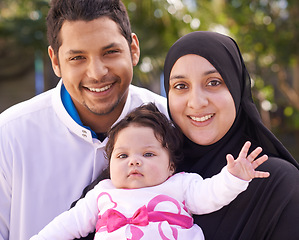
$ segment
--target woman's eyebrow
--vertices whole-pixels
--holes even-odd
[[[172,76],[171,76],[169,80],[172,81],[170,80],[179,79],[183,79],[186,77],[182,75],[174,75]]]
[[[215,69],[210,70],[203,73],[205,74],[202,75],[207,75],[215,73],[220,73]]]
[[[187,78],[183,75],[174,75],[170,76],[170,80],[169,78],[170,81],[176,79],[182,79]],[[211,69],[213,70],[209,70],[203,73],[204,76],[206,76],[210,74],[219,73],[216,69]]]

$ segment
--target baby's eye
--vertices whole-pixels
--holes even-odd
[[[123,159],[128,157],[128,155],[126,154],[119,154],[118,157],[119,158]]]
[[[146,157],[150,157],[155,156],[154,153],[149,152],[147,153],[146,153],[142,156]]]

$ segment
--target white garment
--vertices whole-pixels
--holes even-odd
[[[176,174],[163,183],[157,186],[138,189],[116,189],[110,180],[103,180],[71,209],[57,217],[37,235],[31,238],[31,240],[62,240],[78,238],[94,231],[99,215],[103,219],[107,210],[115,209],[127,218],[131,218],[136,213],[141,213],[137,210],[143,207],[143,211],[148,212],[149,216],[149,224],[144,226],[139,226],[143,219],[135,221],[135,224],[124,224],[108,234],[106,225],[99,227],[95,237],[96,240],[114,239],[115,240],[139,239],[156,240],[160,239],[197,240],[204,239],[202,231],[198,225],[192,225],[193,220],[190,214],[205,214],[219,209],[225,205],[229,204],[238,194],[246,189],[248,185],[248,181],[244,181],[235,177],[229,173],[225,166],[220,173],[208,179],[203,180],[198,174],[192,173],[180,173]],[[161,222],[150,221],[150,213],[156,217],[160,214],[156,211],[161,211],[176,214],[175,219],[179,220],[182,215],[191,221],[188,227],[181,227],[176,224],[169,224],[163,217]],[[181,219],[182,226],[189,221],[185,219]],[[113,226],[117,220],[111,218]]]
[[[0,115],[0,240],[27,240],[33,235],[37,233],[57,215],[69,209],[72,202],[79,198],[83,189],[93,181],[108,164],[103,155],[107,139],[101,142],[97,139],[93,139],[90,131],[77,124],[69,115],[63,105],[60,94],[62,81],[60,81],[56,88],[41,94],[29,100],[16,105],[7,110]],[[118,121],[124,117],[128,112],[146,102],[155,102],[160,111],[167,115],[166,99],[145,89],[139,88],[131,85],[126,103]]]

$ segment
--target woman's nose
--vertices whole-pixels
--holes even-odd
[[[208,102],[208,98],[204,91],[201,91],[203,90],[196,88],[198,89],[192,89],[192,90],[189,95],[188,102],[188,107],[196,109],[207,106],[209,101]]]

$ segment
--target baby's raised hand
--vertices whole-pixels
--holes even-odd
[[[228,154],[226,158],[227,160],[227,168],[230,173],[236,177],[248,181],[254,178],[265,178],[269,177],[270,173],[269,172],[255,171],[256,168],[268,159],[268,155],[264,155],[256,159],[257,156],[262,152],[262,148],[258,147],[254,150],[247,156],[251,144],[248,140],[244,145],[239,154],[238,158],[235,161],[234,158],[231,154]]]

